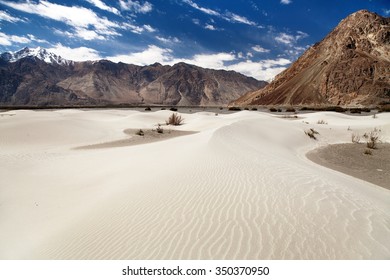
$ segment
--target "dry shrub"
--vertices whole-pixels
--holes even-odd
[[[181,115],[176,114],[178,113],[173,113],[166,122],[167,125],[173,125],[177,126],[182,124],[184,120],[181,116]]]
[[[312,128],[308,129],[310,130],[305,131],[306,136],[307,135],[311,138],[315,140],[317,140],[316,136],[315,135],[320,133]]]
[[[367,142],[367,148],[372,149],[377,149],[377,146],[380,141],[380,133],[381,131],[376,128],[369,133],[365,133],[364,136],[366,138]]]
[[[351,137],[352,143],[358,144],[359,143],[361,138],[359,134],[353,133],[352,133]]]
[[[164,131],[160,124],[158,124],[158,126],[156,130],[157,132],[162,134],[163,132],[164,134]]]
[[[372,150],[370,149],[366,149],[364,152],[364,154],[368,155],[372,155]]]
[[[136,133],[136,135],[143,136],[144,136],[144,131],[141,129],[139,129]]]
[[[296,119],[299,117],[296,115],[283,115],[282,118],[290,119],[295,118]]]
[[[318,120],[317,123],[318,124],[328,124],[326,121],[322,120]]]

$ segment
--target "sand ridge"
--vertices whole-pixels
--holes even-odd
[[[390,255],[390,191],[373,184],[321,166],[307,159],[306,152],[331,144],[350,142],[352,132],[362,132],[375,127],[381,128],[384,142],[390,142],[390,113],[381,113],[377,119],[324,112],[300,115],[297,120],[286,120],[267,113],[244,111],[227,115],[217,115],[205,112],[184,115],[185,123],[176,130],[200,132],[143,145],[125,146],[113,149],[72,150],[73,147],[126,139],[123,130],[127,128],[153,128],[167,118],[172,112],[162,111],[149,113],[126,110],[91,110],[25,111],[10,112],[15,116],[0,118],[0,258],[5,259],[388,259]],[[310,139],[303,131],[313,127],[320,133],[317,141]],[[328,124],[317,124],[323,118]]]
[[[198,133],[194,131],[186,131],[174,130],[164,127],[160,127],[164,130],[162,133],[158,133],[155,129],[126,129],[122,132],[130,136],[128,137],[130,138],[113,141],[77,147],[73,148],[77,150],[80,149],[95,149],[123,147],[128,146],[146,144],[164,140],[169,139],[176,137],[188,135]]]

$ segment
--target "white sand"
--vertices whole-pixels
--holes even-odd
[[[326,144],[350,142],[352,130],[363,132],[375,127],[382,128],[382,139],[390,142],[390,113],[382,113],[376,118],[322,112],[302,115],[300,119],[282,119],[267,113],[245,111],[232,114],[216,116],[212,113],[183,114],[186,123],[176,129],[201,132],[149,144],[102,149],[74,150],[74,147],[125,139],[124,128],[151,128],[167,119],[171,112],[163,111],[146,113],[127,110],[60,110],[56,111],[13,111],[0,113],[0,259],[390,259],[390,191],[367,182],[315,164],[305,157],[307,151]],[[309,128],[314,128],[320,132],[318,141],[311,140],[303,132]],[[327,125],[316,124],[319,119],[326,120]]]

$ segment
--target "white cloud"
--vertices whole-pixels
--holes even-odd
[[[114,31],[120,27],[118,23],[112,22],[105,17],[101,17],[91,10],[83,7],[73,6],[66,6],[45,1],[41,1],[37,3],[29,1],[27,2],[12,2],[0,0],[0,3],[17,10],[32,14],[36,14],[43,17],[62,22],[74,28],[78,37],[83,38],[82,35],[87,35],[87,40],[98,39],[107,39],[107,36],[119,36],[119,32]]]
[[[176,37],[167,37],[167,38],[159,36],[156,36],[156,39],[166,44],[172,44],[182,42]]]
[[[224,13],[223,14],[215,10],[203,7],[200,6],[191,0],[183,0],[183,2],[200,11],[211,16],[215,16],[225,20],[229,22],[233,22],[250,25],[255,26],[257,26],[257,24],[243,16],[238,15],[228,11]],[[193,19],[194,24],[199,24],[199,20],[195,19]]]
[[[390,9],[383,9],[384,14],[387,16],[389,16],[390,14]]]
[[[153,33],[151,32],[156,32],[157,30],[151,26],[149,25],[143,25],[143,28],[147,31]]]
[[[293,35],[285,33],[280,33],[274,38],[277,42],[291,46],[296,43],[297,43],[298,40],[305,38],[309,36],[307,33],[301,31],[297,31],[297,35]]]
[[[141,34],[145,29],[144,27],[138,26],[131,23],[129,23],[125,22],[127,23],[122,23],[122,29],[125,29],[137,34]]]
[[[72,48],[64,46],[61,43],[57,44],[53,47],[47,49],[48,51],[56,54],[66,59],[76,61],[98,60],[101,59],[99,52],[93,49],[85,47]]]
[[[301,31],[297,31],[298,36],[297,34],[295,37],[295,39],[298,40],[305,38],[309,36],[307,33]]]
[[[226,69],[225,64],[225,62],[233,61],[237,58],[234,54],[230,53],[218,53],[214,54],[198,54],[194,55],[191,59],[183,59],[177,58],[171,61],[171,65],[180,62],[184,62],[190,64],[195,65],[206,68],[217,69]]]
[[[230,65],[225,68],[228,70],[233,70],[240,73],[244,74],[244,75],[253,77],[259,80],[263,80],[268,81],[272,80],[275,76],[287,68],[286,66],[291,63],[291,61],[283,58],[272,60],[264,60],[256,62],[250,60],[239,62],[235,64]]]
[[[245,17],[244,16],[240,16],[236,14],[229,12],[226,15],[226,19],[227,21],[240,23],[248,25],[256,26],[257,24],[254,22],[249,20]]]
[[[33,35],[31,34],[27,34],[28,38],[32,41],[36,41],[35,42],[48,44],[49,42],[45,40],[37,38]]]
[[[153,8],[153,5],[150,3],[146,1],[143,3],[138,2],[140,1],[124,0],[119,0],[119,3],[122,9],[127,11],[131,11],[135,13],[140,13],[145,14],[151,12]]]
[[[7,21],[13,23],[19,22],[20,21],[24,21],[24,20],[17,17],[12,16],[5,11],[0,11],[0,21]]]
[[[144,50],[139,52],[107,57],[106,59],[116,62],[121,62],[139,65],[149,65],[158,62],[165,65],[173,65],[180,62],[194,65],[205,68],[225,70],[232,70],[260,80],[271,80],[276,75],[283,71],[291,61],[284,58],[262,60],[258,61],[253,61],[249,59],[243,61],[243,54],[225,53],[226,52],[210,54],[197,54],[189,58],[181,58],[172,56],[173,51],[168,48],[161,48],[154,45],[150,45]],[[246,58],[251,58],[248,54]]]
[[[86,1],[100,9],[111,12],[112,13],[119,15],[120,14],[119,10],[114,7],[111,7],[105,4],[103,1],[99,0],[84,0]]]
[[[293,43],[294,41],[295,43],[295,37],[291,35],[284,33],[280,33],[276,38],[275,36],[275,40],[280,43],[282,43],[288,45]]]
[[[85,40],[104,40],[105,38],[104,36],[99,34],[93,30],[91,30],[83,28],[76,28],[75,31],[76,31],[75,33],[76,37],[82,38]],[[73,37],[73,34],[72,35]]]
[[[268,49],[266,49],[258,45],[256,45],[252,47],[252,50],[256,51],[254,52],[263,53],[267,53],[271,51]]]
[[[206,24],[205,26],[205,30],[206,29],[214,31],[218,29],[217,28],[210,24]]]
[[[10,46],[14,44],[12,43],[19,43],[26,44],[31,42],[31,39],[28,38],[23,36],[11,35],[6,34],[2,32],[0,32],[0,45],[6,46]]]
[[[200,20],[195,18],[191,20],[193,21],[192,22],[197,25],[200,25]]]
[[[183,2],[200,11],[209,15],[217,16],[221,16],[222,15],[218,12],[214,10],[207,8],[202,7],[190,0],[183,0]]]
[[[293,2],[290,0],[281,0],[280,3],[283,4],[287,5]]]
[[[172,60],[172,55],[171,57],[172,49],[161,48],[154,45],[149,45],[148,48],[140,52],[132,53],[125,55],[119,55],[108,57],[106,58],[114,62],[120,62],[139,65],[149,65],[154,63],[159,62],[166,65],[168,61]]]

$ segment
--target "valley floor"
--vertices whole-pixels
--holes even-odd
[[[248,111],[217,115],[211,112],[181,113],[185,120],[183,125],[175,127],[162,126],[167,134],[169,129],[180,131],[158,141],[138,140],[137,145],[125,143],[134,142],[135,132],[140,129],[151,133],[171,115],[171,111],[144,112],[125,110],[68,110],[44,111],[21,110],[0,112],[0,259],[390,259],[390,190],[315,163],[306,157],[307,152],[333,144],[351,143],[351,134],[369,132],[375,128],[381,129],[382,142],[390,142],[390,113],[377,114],[377,119],[370,116],[353,116],[330,112],[300,114],[296,119],[283,118],[269,113]],[[389,151],[384,144],[370,156],[366,154],[358,160],[375,162],[375,171],[388,174],[388,163],[380,163],[381,149]],[[312,128],[319,132],[316,140],[309,138],[304,132]],[[340,160],[328,166],[333,168],[338,164],[351,162],[339,153]]]

